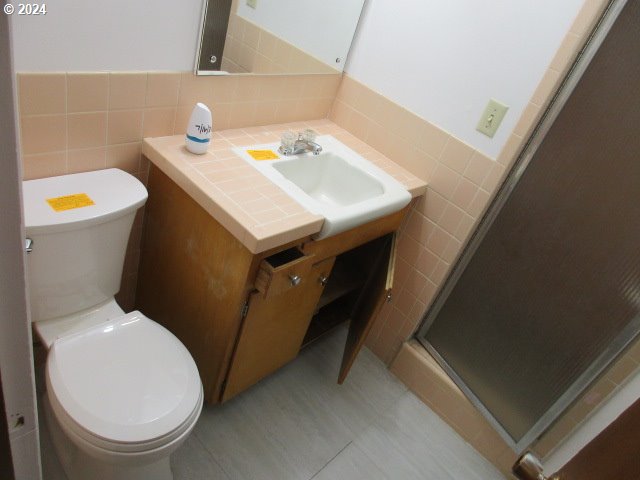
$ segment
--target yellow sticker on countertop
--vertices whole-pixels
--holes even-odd
[[[85,193],[78,193],[80,194],[75,194],[52,198],[46,199],[47,203],[57,212],[90,206],[95,204],[91,198]]]
[[[271,150],[246,150],[247,153],[253,158],[258,161],[279,159],[280,158],[276,153]]]

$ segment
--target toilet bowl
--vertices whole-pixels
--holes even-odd
[[[172,479],[168,456],[187,439],[199,416],[203,402],[202,386],[195,363],[183,344],[170,332],[138,311],[125,314],[113,297],[119,288],[127,242],[136,211],[146,200],[146,189],[137,179],[117,169],[105,170],[23,182],[26,234],[32,240],[33,249],[28,258],[28,274],[34,331],[48,350],[45,372],[46,383],[45,416],[59,458],[69,480],[83,479],[112,480]]]

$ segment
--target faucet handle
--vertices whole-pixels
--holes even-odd
[[[310,129],[306,129],[299,133],[299,138],[304,141],[307,142],[315,142],[316,136],[317,138],[317,134],[314,130]]]
[[[298,138],[294,132],[289,130],[282,133],[281,138],[281,145],[280,149],[283,153],[287,154],[293,151],[294,145]]]

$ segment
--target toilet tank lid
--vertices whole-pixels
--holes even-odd
[[[27,235],[47,233],[83,228],[89,225],[103,223],[109,220],[136,210],[144,204],[147,198],[147,190],[137,178],[121,170],[115,168],[25,181],[23,187],[25,223]]]

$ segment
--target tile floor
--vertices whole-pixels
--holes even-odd
[[[172,466],[176,480],[465,480],[504,480],[502,474],[480,455],[398,381],[370,351],[363,350],[344,385],[336,385],[336,381],[346,330],[341,329],[305,349],[295,361],[223,406],[205,407],[192,435],[172,457]],[[41,422],[44,480],[64,480],[65,476],[55,456],[45,425]]]

